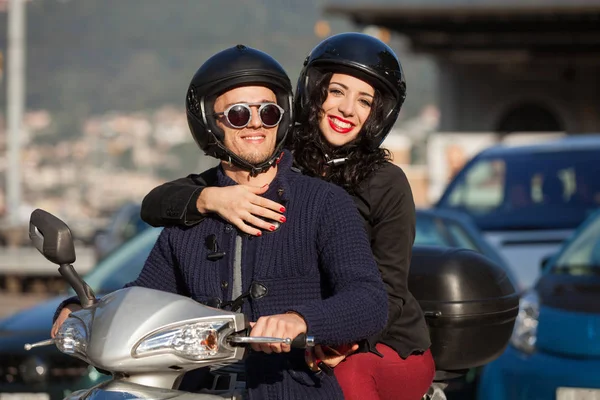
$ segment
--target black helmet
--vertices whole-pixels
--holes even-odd
[[[365,81],[381,92],[384,106],[384,119],[381,130],[375,138],[374,144],[377,148],[383,141],[396,121],[406,96],[406,88],[405,77],[400,62],[391,48],[381,41],[369,35],[358,33],[341,33],[324,40],[313,49],[305,60],[298,82],[295,103],[296,112],[300,121],[305,121],[307,116],[303,115],[303,111],[308,110],[309,93],[314,89],[314,84],[318,79],[320,75],[328,72],[349,74]]]
[[[238,45],[222,51],[208,59],[197,71],[193,77],[189,86],[186,98],[186,107],[188,124],[194,139],[199,146],[207,155],[224,160],[230,161],[239,167],[248,170],[254,175],[264,171],[271,167],[279,155],[282,146],[287,133],[293,124],[293,96],[291,83],[287,74],[281,65],[269,55],[261,51],[242,45]],[[237,87],[250,85],[265,86],[271,89],[275,93],[278,105],[284,109],[284,114],[277,131],[276,144],[274,151],[270,158],[259,165],[252,165],[224,147],[224,132],[217,125],[213,113],[214,102],[219,95]]]

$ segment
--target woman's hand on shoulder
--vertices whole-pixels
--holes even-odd
[[[268,190],[268,185],[261,187],[256,187],[245,185],[236,185],[225,187],[207,187],[203,190],[198,198],[196,205],[200,213],[214,212],[244,232],[251,235],[260,236],[262,231],[256,229],[270,230],[274,229],[273,223],[269,221],[285,222],[285,218],[282,214],[285,212],[285,208],[280,204],[260,196]],[[266,221],[260,218],[258,217],[264,217]]]

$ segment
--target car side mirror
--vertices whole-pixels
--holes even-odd
[[[29,237],[36,249],[47,259],[53,263],[58,265],[71,264],[75,262],[76,258],[73,239],[70,229],[63,221],[51,214],[41,209],[37,209],[31,214],[29,228]]]
[[[547,265],[556,254],[551,254],[544,256],[541,260],[540,265],[540,269],[543,271]]]

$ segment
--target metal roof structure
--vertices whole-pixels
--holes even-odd
[[[537,54],[599,53],[600,43],[600,0],[576,1],[533,1],[529,0],[496,2],[484,1],[427,1],[417,2],[406,0],[400,4],[370,4],[365,1],[364,5],[356,4],[330,4],[324,7],[325,14],[346,16],[358,25],[375,25],[409,36],[414,50],[431,53],[442,53],[448,51],[528,50]]]

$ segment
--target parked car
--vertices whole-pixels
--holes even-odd
[[[103,229],[97,231],[93,238],[93,244],[97,260],[101,260],[124,243],[135,236],[142,231],[150,227],[150,226],[142,220],[140,215],[141,205],[133,203],[127,203],[119,208],[112,216],[107,226]]]
[[[24,352],[23,345],[47,339],[52,325],[52,315],[65,296],[60,296],[26,310],[22,311],[0,322],[0,393],[28,393],[37,400],[62,399],[71,391],[92,386],[107,378],[81,361],[58,352],[54,346],[36,348],[29,352]],[[417,210],[416,244],[467,248],[480,252],[497,262],[507,270],[506,264],[492,247],[487,244],[468,217],[460,213],[431,210]],[[111,253],[94,268],[85,278],[98,295],[116,290],[137,277],[161,229],[151,228],[141,232]],[[464,396],[455,394],[464,390],[473,391],[472,387],[462,380],[453,383],[448,389],[449,399],[454,394],[463,400]]]
[[[470,249],[485,255],[506,270],[509,277],[515,284],[515,278],[511,271],[507,262],[491,244],[489,244],[469,216],[463,213],[449,210],[421,209],[417,209],[416,214],[416,226],[415,245],[427,245]]]
[[[490,243],[495,246],[507,260],[516,275],[519,287],[530,288],[539,276],[539,263],[549,255],[556,252],[561,244],[586,217],[600,206],[600,135],[576,135],[536,144],[516,146],[500,145],[484,150],[473,158],[450,183],[436,205],[436,209],[458,210],[468,213]]]
[[[534,288],[521,298],[519,313],[509,347],[499,358],[484,368],[478,391],[478,398],[482,400],[526,400],[545,399],[568,400],[574,399],[593,400],[600,399],[600,209],[587,219],[576,231],[572,238],[566,242],[558,254],[549,260]]]

